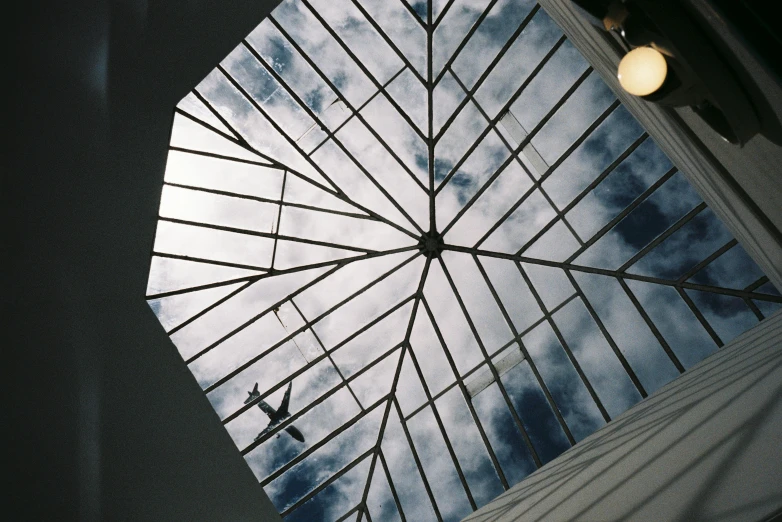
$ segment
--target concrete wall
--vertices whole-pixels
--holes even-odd
[[[112,2],[82,0],[74,2],[24,3],[22,8],[5,16],[12,28],[11,121],[4,127],[11,140],[11,163],[3,178],[5,250],[4,347],[7,392],[3,423],[7,435],[6,490],[16,520],[280,520],[274,509],[144,299],[149,262],[174,104],[257,25],[279,0],[123,0]]]
[[[782,448],[779,443],[782,423],[782,313],[777,313],[604,427],[493,501],[464,520],[470,522],[532,520],[564,521],[577,520],[699,521],[704,520],[765,520],[782,509]]]

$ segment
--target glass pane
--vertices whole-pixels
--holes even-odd
[[[687,182],[541,7],[530,0],[284,0],[180,102],[175,112],[145,298],[276,508],[289,520],[460,520],[578,442],[782,306],[780,294]]]

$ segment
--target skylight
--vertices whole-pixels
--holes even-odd
[[[526,0],[406,2],[402,0],[292,0],[283,3],[177,105],[146,297],[263,488],[286,520],[457,520],[486,503],[780,307],[782,297],[675,168],[538,5]]]

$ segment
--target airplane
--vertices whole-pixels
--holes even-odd
[[[271,419],[266,428],[257,435],[254,440],[258,440],[290,416],[288,409],[289,402],[292,385],[291,381],[278,409],[276,410],[263,400],[258,401],[258,407]],[[295,439],[300,442],[304,442],[305,439],[302,433],[292,425],[290,425],[284,429],[289,434]],[[258,383],[256,382],[252,391],[247,392],[249,396],[243,403],[248,404],[260,396],[258,388]]]

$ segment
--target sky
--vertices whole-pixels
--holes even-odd
[[[540,7],[527,0],[405,2],[401,0],[286,0],[178,104],[175,114],[147,292],[148,301],[263,488],[286,520],[460,520],[780,308],[782,297],[709,208]],[[243,404],[256,382],[263,401],[277,409],[290,383],[289,418],[256,440],[270,420],[254,403]],[[418,245],[423,233],[440,233],[444,250],[429,256]],[[306,440],[299,443],[283,430],[293,424]]]

